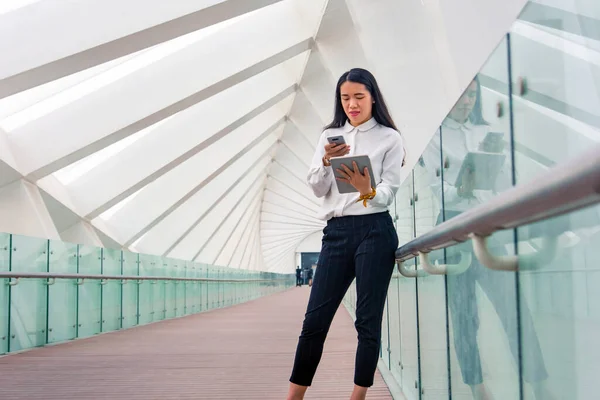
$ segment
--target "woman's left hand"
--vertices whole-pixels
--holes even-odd
[[[350,184],[359,191],[361,196],[366,195],[372,192],[371,181],[370,175],[368,170],[369,169],[365,167],[363,175],[358,169],[358,166],[356,162],[353,162],[353,166],[354,170],[352,170],[344,164],[342,166],[343,170],[337,169],[338,173],[342,176],[342,178],[336,177],[337,180],[349,183]]]

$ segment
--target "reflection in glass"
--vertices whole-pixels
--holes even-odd
[[[446,312],[446,289],[444,276],[438,275],[427,275],[417,278],[419,311],[418,315],[421,382],[421,400],[435,400],[448,398],[448,380]],[[413,170],[414,182],[414,208],[416,236],[418,237],[426,233],[436,225],[438,215],[442,206],[439,198],[433,192],[432,188],[434,184],[440,187],[441,173],[432,173],[427,168],[428,164],[420,161]],[[443,257],[443,251],[437,251],[429,254],[430,258],[434,259]],[[433,143],[439,143],[439,132],[435,133]],[[438,167],[440,158],[438,154]]]
[[[519,184],[526,184],[535,180],[550,168],[597,145],[600,140],[600,70],[598,60],[600,48],[600,3],[596,1],[575,0],[570,2],[529,1],[511,29],[511,68],[514,85],[512,101],[514,112],[515,168]],[[519,228],[519,254],[539,254],[549,262],[520,270],[519,275],[522,325],[527,325],[530,313],[523,310],[524,299],[531,306],[532,318],[538,328],[539,344],[523,331],[521,339],[523,349],[540,346],[550,378],[548,382],[553,396],[543,398],[577,400],[597,398],[597,380],[600,375],[600,349],[597,338],[600,331],[599,297],[600,271],[598,273],[600,208],[596,206]],[[537,354],[523,352],[522,359],[524,368],[539,366]],[[536,392],[526,389],[523,398],[528,400],[540,398]],[[554,246],[544,245],[549,238]]]
[[[518,398],[520,389],[516,374],[519,370],[519,343],[515,273],[492,271],[482,266],[473,254],[470,241],[445,250],[445,263],[451,266],[447,281],[448,301],[451,329],[450,333],[453,350],[451,354],[452,388],[455,395],[464,394],[464,385],[468,386],[474,399]],[[498,193],[511,187],[513,181],[511,160],[510,135],[501,128],[502,120],[489,122],[483,116],[483,96],[479,79],[475,77],[442,124],[439,140],[435,138],[424,154],[422,159],[432,175],[441,176],[442,180],[433,180],[432,188],[442,205],[437,218],[437,225],[489,200]],[[521,304],[521,332],[528,337],[529,346],[524,350],[534,362],[525,365],[522,372],[526,381],[533,384],[537,393],[545,399],[543,382],[547,377],[541,352],[530,314],[525,304]],[[511,232],[498,232],[487,241],[494,254],[515,254]],[[509,360],[504,356],[512,353],[513,359]],[[507,375],[507,370],[514,372]]]

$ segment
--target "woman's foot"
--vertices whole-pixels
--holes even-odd
[[[303,386],[297,385],[293,383],[290,383],[288,394],[286,400],[303,400],[306,392],[308,388],[307,386]]]
[[[493,396],[491,394],[488,390],[484,383],[476,385],[470,387],[472,391],[474,400],[494,400]]]
[[[368,388],[355,385],[354,388],[353,392],[350,398],[350,400],[365,400]]]

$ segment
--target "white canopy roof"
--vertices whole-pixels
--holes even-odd
[[[426,123],[413,124],[414,133],[431,134],[472,73],[458,74],[447,53],[439,51],[440,42],[421,48],[418,53],[433,52],[447,63],[433,64],[412,79],[398,79],[398,71],[423,67],[422,59],[411,64],[389,47],[393,19],[408,21],[421,11],[399,8],[395,1],[323,0],[189,0],[167,2],[159,0],[87,0],[83,2],[51,0],[4,0],[0,6],[0,168],[0,230],[94,245],[127,248],[136,251],[232,267],[291,272],[295,264],[295,251],[306,238],[321,230],[325,223],[316,217],[320,204],[304,182],[317,139],[332,112],[335,81],[340,73],[356,65],[376,69],[403,133],[409,135],[411,121],[423,121],[422,104],[431,104],[432,95],[409,98],[417,83],[438,89]],[[416,34],[445,37],[446,31],[428,29],[440,18],[426,12],[422,27],[413,27]],[[502,30],[497,28],[469,63],[483,62]],[[416,55],[410,40],[397,36],[397,48]],[[500,17],[505,27],[514,19],[519,6]],[[377,21],[382,21],[388,32],[376,37]],[[440,85],[439,69],[450,79],[445,87]],[[421,152],[417,145],[410,153],[414,159]],[[404,85],[403,94],[392,86]]]

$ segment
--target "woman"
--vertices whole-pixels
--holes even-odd
[[[308,183],[317,197],[323,197],[322,218],[327,221],[322,242],[322,248],[297,349],[287,400],[303,399],[305,392],[311,384],[322,354],[324,342],[333,318],[351,282],[356,278],[357,302],[355,327],[358,333],[358,339],[352,400],[364,399],[368,388],[372,385],[380,351],[382,316],[388,288],[395,262],[395,251],[398,245],[397,234],[387,208],[391,204],[400,185],[400,172],[404,157],[404,150],[401,136],[396,129],[375,79],[371,73],[363,69],[352,69],[341,76],[336,86],[334,119],[321,135],[308,175]],[[368,154],[377,186],[372,188],[368,170],[359,171],[356,165],[339,170],[340,177],[334,179],[330,157]],[[339,194],[335,179],[350,183],[358,193]],[[328,136],[344,136],[345,144],[328,144]]]
[[[431,172],[432,182],[431,186],[439,201],[444,207],[438,216],[437,225],[494,197],[496,193],[512,187],[512,172],[509,155],[504,140],[491,139],[488,135],[491,126],[483,119],[480,81],[475,78],[442,123],[441,132],[442,149],[440,149],[440,135],[436,135],[423,155],[425,167]],[[484,382],[477,336],[479,325],[479,316],[476,293],[476,283],[480,286],[495,309],[507,335],[510,348],[516,362],[519,363],[518,344],[518,321],[514,273],[493,271],[481,265],[473,254],[470,268],[460,275],[447,275],[448,300],[452,322],[454,344],[464,383],[470,385],[474,400],[493,400],[492,395]],[[521,310],[520,329],[523,337],[522,356],[524,380],[531,384],[537,399],[553,399],[545,384],[547,376],[542,354],[531,316],[523,298],[521,298]],[[477,150],[505,154],[505,163],[494,183],[494,190],[478,190],[474,186],[476,170],[463,175],[462,181],[455,185],[462,164],[468,152]],[[446,249],[446,260],[447,264],[457,264],[461,257],[460,253],[473,252],[470,241]],[[505,251],[505,244],[512,244],[513,236],[509,232],[508,237],[498,233],[487,242],[497,255]],[[444,160],[443,187],[436,167],[440,165],[440,159]]]

